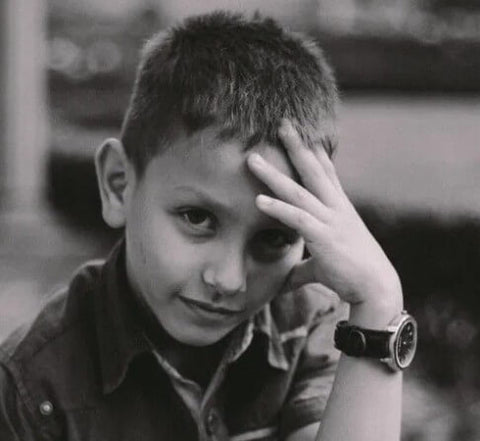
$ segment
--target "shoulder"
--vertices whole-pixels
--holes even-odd
[[[68,388],[68,383],[71,379],[72,384],[78,384],[78,379],[84,376],[82,370],[88,369],[88,359],[92,358],[94,319],[93,297],[100,277],[101,265],[98,261],[82,266],[73,276],[68,286],[52,296],[32,322],[17,329],[0,345],[0,365],[2,388],[0,395],[4,395],[9,390],[15,390],[18,399],[33,416],[38,413],[39,405],[48,400],[48,396],[53,389],[57,394],[62,388],[62,384]],[[66,364],[74,369],[65,369]]]
[[[50,297],[41,310],[31,322],[23,325],[12,332],[0,346],[0,363],[8,366],[13,363],[31,362],[41,356],[42,352],[55,345],[55,341],[72,332],[78,324],[89,315],[91,296],[99,276],[101,266],[100,262],[89,262],[78,269],[74,274],[68,286],[58,291]]]
[[[319,284],[308,284],[297,290],[286,293],[275,298],[271,303],[271,307],[272,315],[280,332],[282,332],[303,327],[309,330],[319,324],[324,322],[337,321],[345,317],[348,313],[348,306],[343,302],[339,298],[335,293],[324,286]]]

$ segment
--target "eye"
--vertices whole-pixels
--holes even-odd
[[[210,232],[214,229],[215,225],[215,218],[211,213],[206,210],[199,208],[187,208],[180,211],[179,213],[183,221],[190,227],[196,230]]]
[[[292,244],[293,244],[298,240],[299,236],[294,232],[290,232],[280,229],[268,229],[270,230],[265,230],[257,234],[252,242],[252,252],[257,261],[268,262],[280,259],[288,252]]]
[[[292,242],[291,238],[284,232],[280,230],[266,230],[260,234],[260,239],[264,245],[274,249],[278,249],[282,248],[291,244]]]

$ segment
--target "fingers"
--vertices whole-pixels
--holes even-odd
[[[320,144],[321,145],[316,145],[314,149],[315,155],[323,168],[324,171],[327,175],[330,180],[337,190],[343,193],[343,189],[339,180],[335,167],[324,146]]]
[[[306,243],[313,242],[318,239],[319,232],[325,228],[324,224],[322,223],[308,212],[307,211],[278,199],[272,198],[265,195],[258,195],[256,199],[257,207],[266,214],[276,219],[282,223],[295,230],[303,237]]]
[[[308,212],[318,218],[324,218],[328,209],[313,195],[307,190],[289,177],[282,173],[271,164],[263,159],[258,153],[252,153],[248,158],[248,163],[252,172],[274,192],[276,196],[288,203],[296,206]]]
[[[317,282],[314,272],[314,263],[312,258],[302,261],[294,267],[290,273],[286,283],[286,290],[296,290],[304,285]]]
[[[296,170],[297,170],[305,187],[321,200],[326,206],[333,206],[337,204],[339,195],[338,189],[341,188],[333,166],[325,151],[322,147],[317,148],[315,154],[311,149],[307,148],[297,132],[288,120],[283,120],[279,132],[280,137]]]

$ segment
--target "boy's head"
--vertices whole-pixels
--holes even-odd
[[[181,26],[153,39],[144,52],[131,103],[123,126],[121,140],[108,139],[97,152],[96,163],[105,221],[112,227],[125,227],[127,276],[133,288],[141,294],[167,332],[181,343],[203,346],[215,343],[272,299],[283,287],[289,273],[303,256],[303,239],[288,227],[260,212],[255,205],[255,197],[260,193],[272,194],[246,167],[246,156],[255,150],[286,175],[295,178],[295,173],[277,137],[280,120],[286,117],[292,121],[307,144],[321,143],[330,150],[334,142],[333,121],[336,97],[335,84],[330,70],[317,47],[303,38],[286,33],[272,21],[256,18],[249,20],[236,15],[217,13],[188,20]]]
[[[223,140],[238,139],[248,148],[262,141],[277,145],[277,131],[281,117],[290,119],[308,145],[322,140],[330,150],[335,143],[333,123],[337,94],[333,75],[317,43],[303,36],[287,32],[272,20],[258,17],[249,20],[237,14],[219,12],[188,19],[183,24],[155,36],[145,45],[128,111],[123,124],[121,138],[125,151],[139,173],[156,153],[174,143],[179,130],[191,133],[211,125],[217,125],[219,138]]]

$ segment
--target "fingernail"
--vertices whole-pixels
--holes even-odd
[[[261,195],[263,194],[257,196],[256,201],[258,206],[269,206],[273,204],[273,199],[265,195]]]
[[[279,134],[283,137],[289,136],[291,132],[292,128],[292,126],[289,120],[284,118],[283,120],[282,118],[281,124],[279,130]]]
[[[251,153],[249,157],[250,161],[255,164],[260,165],[264,164],[263,163],[263,159],[260,154],[256,153]]]

